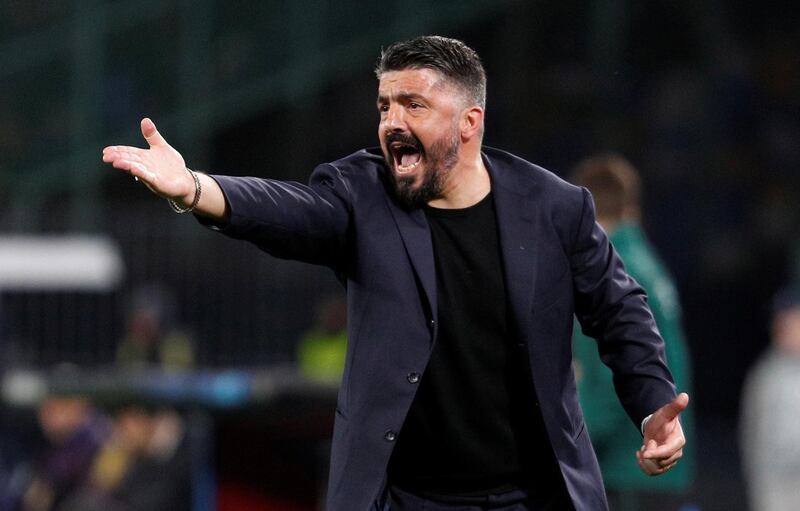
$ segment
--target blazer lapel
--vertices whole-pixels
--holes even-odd
[[[428,307],[435,326],[437,319],[437,303],[435,265],[433,248],[429,226],[422,209],[407,211],[403,209],[394,202],[389,194],[385,194],[392,215],[398,228],[409,258],[416,274],[421,284],[428,302]]]
[[[535,269],[537,264],[538,254],[535,243],[534,202],[531,194],[535,184],[532,180],[521,179],[517,173],[498,162],[494,162],[484,154],[484,161],[490,173],[497,217],[499,239],[504,267],[509,304],[520,327],[520,334],[528,330],[526,323],[530,317],[536,277]]]
[[[483,158],[490,173],[498,223],[498,233],[504,267],[507,292],[511,308],[522,332],[527,331],[527,325],[521,324],[529,320],[535,284],[535,272],[538,256],[535,245],[533,197],[532,190],[535,185],[532,181],[521,179],[513,170],[493,161],[484,153]],[[393,201],[390,194],[386,194],[387,203],[403,240],[409,258],[424,291],[433,320],[437,321],[437,308],[436,281],[434,255],[430,232],[424,213],[421,209],[406,211]]]

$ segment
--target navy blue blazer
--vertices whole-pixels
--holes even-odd
[[[379,149],[368,149],[316,168],[308,185],[257,178],[214,176],[228,200],[231,221],[219,229],[233,237],[248,240],[274,256],[330,266],[346,285],[348,298],[348,353],[335,418],[328,492],[329,511],[368,510],[384,491],[387,463],[419,384],[412,372],[423,375],[437,335],[436,285],[434,256],[429,228],[422,210],[406,211],[393,200],[388,181],[391,177]],[[617,394],[637,428],[644,417],[675,398],[674,383],[665,362],[663,344],[641,288],[630,278],[601,228],[596,223],[590,194],[541,168],[505,152],[484,147],[483,158],[491,176],[507,290],[517,332],[527,344],[537,400],[529,405],[540,407],[546,429],[567,488],[577,510],[607,509],[601,476],[579,406],[572,366],[571,342],[574,313],[587,335],[597,338],[600,357],[613,371]]]

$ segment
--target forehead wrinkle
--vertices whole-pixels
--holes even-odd
[[[435,70],[427,68],[407,68],[407,69],[388,71],[383,74],[380,79],[381,84],[387,84],[385,85],[396,84],[399,82],[412,85],[424,89],[434,88],[443,81],[447,81],[445,76]],[[408,72],[415,72],[412,75]]]

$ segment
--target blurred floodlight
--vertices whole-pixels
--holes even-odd
[[[5,402],[12,405],[21,406],[33,406],[40,402],[47,393],[47,385],[45,380],[41,374],[32,371],[16,370],[5,374],[0,385],[0,394]]]
[[[76,236],[33,236],[22,235],[0,237],[0,290],[50,290],[109,291],[115,288],[123,277],[124,267],[119,248],[115,242],[107,237],[82,235]]]

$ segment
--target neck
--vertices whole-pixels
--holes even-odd
[[[445,209],[462,209],[475,205],[488,195],[491,189],[491,184],[489,174],[484,164],[479,149],[466,156],[462,156],[448,178],[443,198],[433,200],[428,203],[431,207]]]

